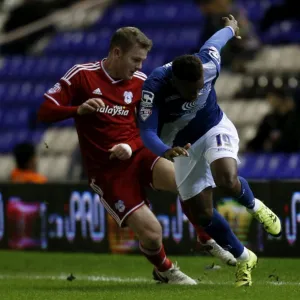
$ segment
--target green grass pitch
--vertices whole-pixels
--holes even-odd
[[[222,265],[220,270],[207,270],[205,267],[219,262],[213,258],[196,256],[184,257],[170,257],[175,261],[177,261],[182,270],[192,277],[201,280],[197,286],[178,286],[153,283],[151,273],[152,269],[150,264],[141,256],[129,256],[71,253],[12,252],[0,251],[0,300],[21,300],[25,299],[32,300],[93,300],[110,299],[127,300],[170,299],[228,300],[244,300],[248,299],[259,300],[300,299],[300,259],[274,259],[260,258],[258,267],[253,271],[253,286],[248,288],[234,288],[234,268]],[[68,282],[67,277],[72,273],[76,279]]]

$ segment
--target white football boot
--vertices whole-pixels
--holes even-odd
[[[219,245],[217,244],[215,240],[211,239],[205,243],[202,243],[204,249],[213,256],[218,258],[224,263],[230,266],[236,266],[237,262],[236,258],[228,251],[223,248]]]
[[[168,270],[163,272],[158,271],[156,268],[153,271],[153,279],[162,283],[174,284],[183,285],[196,285],[197,283],[196,281],[185,274],[181,271],[180,270],[176,263],[171,265],[173,266]]]

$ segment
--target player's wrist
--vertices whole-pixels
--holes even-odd
[[[166,158],[167,155],[168,157],[168,152],[173,148],[169,148],[167,149],[163,152],[161,156],[165,158]]]
[[[76,109],[75,115],[77,115],[81,116],[83,114],[82,111],[81,106],[77,106]]]
[[[234,28],[232,26],[228,25],[229,26],[225,26],[225,28],[229,28],[232,32],[232,33],[234,37],[236,33],[235,32]]]

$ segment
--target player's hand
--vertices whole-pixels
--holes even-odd
[[[132,155],[132,150],[130,146],[127,144],[124,143],[113,146],[111,149],[107,150],[112,153],[109,158],[110,159],[112,159],[116,158],[121,160],[125,160],[129,159]]]
[[[91,98],[79,106],[77,110],[77,114],[80,115],[91,114],[96,112],[97,110],[97,109],[105,107],[105,105],[102,99],[98,98]]]
[[[235,37],[238,39],[241,39],[241,36],[239,34],[239,28],[237,20],[230,14],[228,17],[223,17],[222,20],[224,20],[225,23],[225,27],[228,26],[232,27],[235,33]]]
[[[181,156],[185,156],[188,157],[189,155],[188,151],[187,151],[191,146],[191,144],[189,143],[183,147],[175,147],[166,151],[164,154],[164,158],[165,158],[173,162],[175,157]]]

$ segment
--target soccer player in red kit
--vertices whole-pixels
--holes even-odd
[[[165,282],[180,284],[196,284],[195,280],[186,275],[167,258],[162,241],[162,232],[160,223],[148,207],[146,198],[145,187],[150,185],[160,190],[176,190],[173,167],[172,163],[155,155],[143,146],[135,120],[137,104],[141,97],[142,86],[147,76],[139,71],[153,43],[137,28],[126,27],[120,29],[112,36],[108,58],[102,60],[98,62],[80,65],[76,65],[65,74],[58,83],[45,94],[45,102],[41,105],[38,115],[40,120],[46,122],[54,122],[74,118],[78,135],[81,152],[92,189],[99,194],[102,202],[107,211],[120,226],[129,226],[139,238],[141,251],[155,267],[154,275],[162,277]]]
[[[125,27],[116,31],[111,40],[108,58],[98,62],[80,65],[76,65],[65,74],[58,83],[45,94],[45,101],[42,105],[39,112],[39,120],[46,122],[54,122],[74,117],[82,155],[88,175],[91,187],[98,193],[105,208],[120,226],[129,226],[139,238],[141,251],[155,267],[154,275],[169,283],[190,284],[195,284],[195,281],[180,271],[166,256],[162,242],[162,233],[160,224],[147,205],[145,190],[145,186],[151,186],[158,190],[164,190],[177,193],[173,163],[163,158],[158,157],[144,147],[135,121],[136,107],[141,98],[142,85],[147,76],[139,71],[152,45],[151,41],[137,28]],[[211,239],[196,227],[198,235],[207,240]]]

